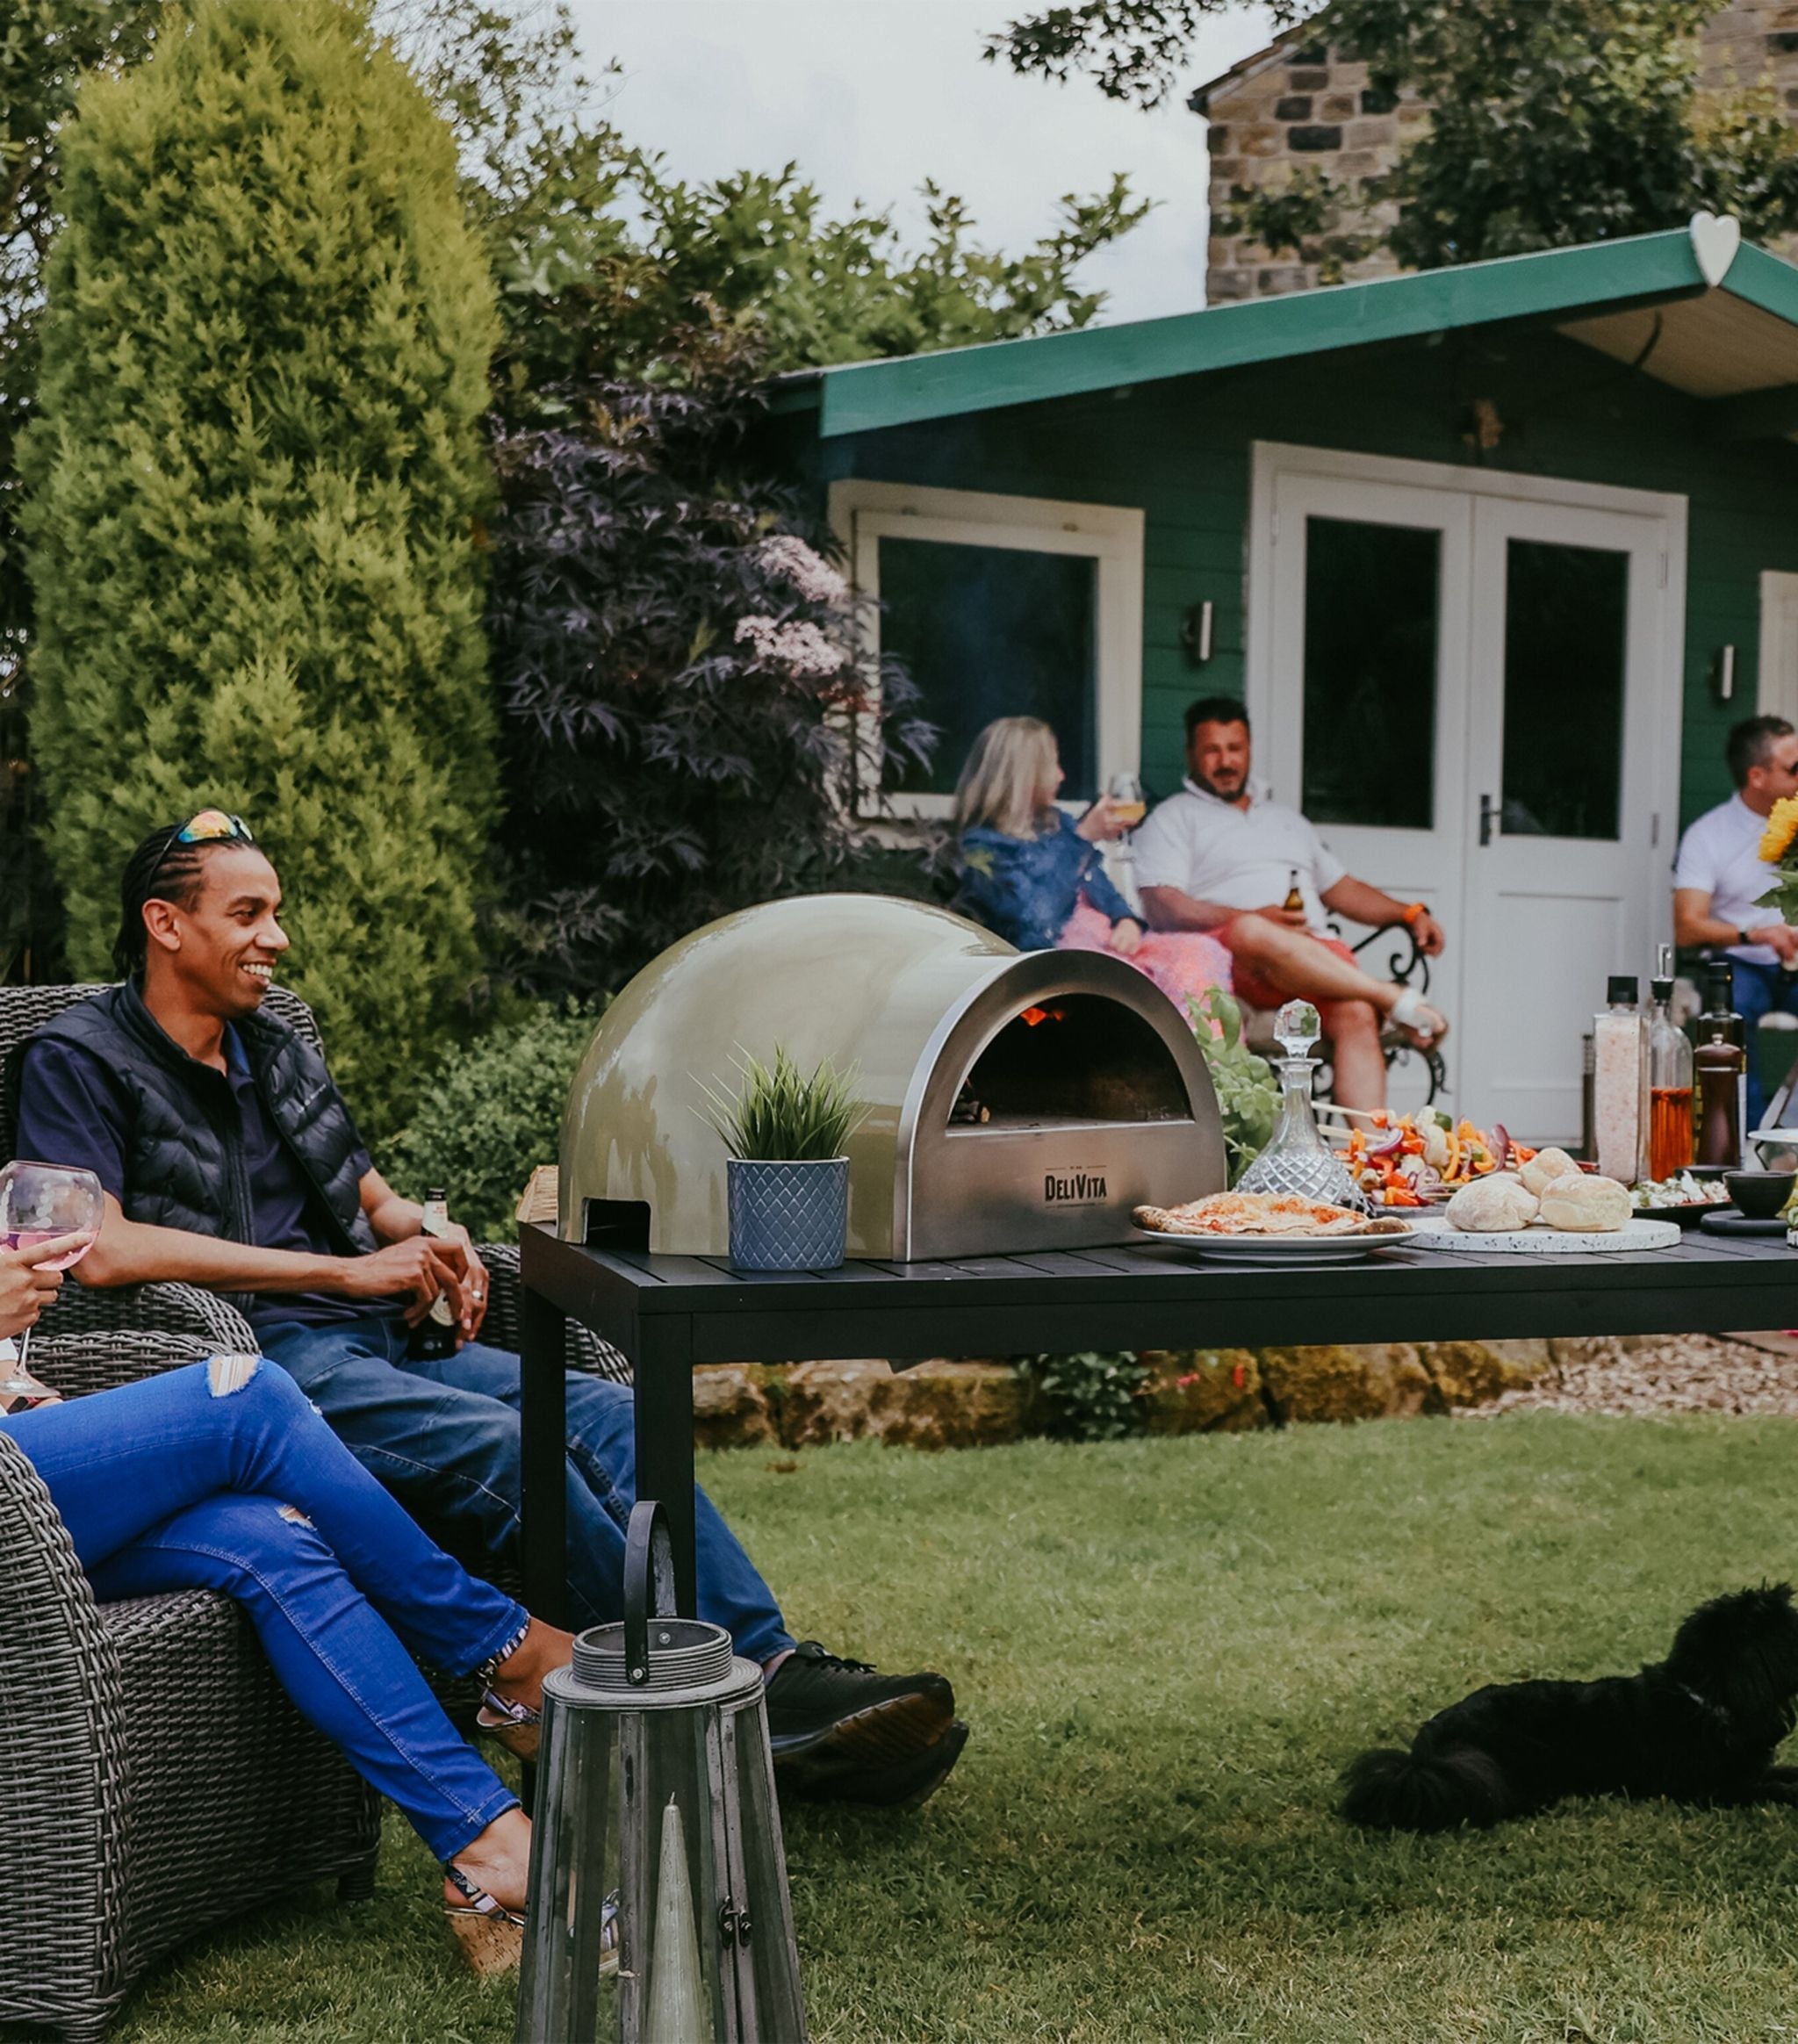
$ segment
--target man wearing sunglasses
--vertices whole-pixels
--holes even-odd
[[[65,1011],[33,1036],[22,1061],[18,1153],[93,1170],[106,1191],[106,1220],[78,1276],[101,1287],[177,1279],[227,1293],[249,1318],[264,1352],[291,1372],[364,1466],[465,1554],[485,1551],[517,1561],[519,1358],[479,1342],[488,1276],[464,1231],[425,1237],[420,1206],[397,1193],[376,1170],[319,1053],[261,1007],[287,945],[277,872],[239,817],[206,810],[147,837],[126,867],[115,961],[122,983]],[[729,1629],[739,1652],[767,1671],[770,1731],[783,1788],[800,1795],[888,1804],[918,1803],[945,1779],[967,1738],[947,1681],[933,1673],[893,1678],[793,1638],[768,1587],[703,1493],[697,1497],[700,1615]],[[620,1616],[624,1526],[636,1494],[631,1400],[627,1388],[571,1371],[568,1385],[569,1600],[578,1627]],[[453,1355],[421,1359],[409,1353],[409,1333],[441,1293],[451,1302],[462,1337]]]
[[[1749,1051],[1746,1083],[1747,1127],[1761,1126],[1767,1101],[1755,1053],[1758,1026],[1769,1011],[1798,1012],[1798,932],[1760,902],[1773,876],[1759,855],[1762,834],[1775,802],[1798,795],[1798,738],[1791,723],[1778,716],[1760,715],[1739,722],[1729,733],[1724,753],[1736,791],[1728,801],[1696,817],[1679,841],[1673,880],[1673,926],[1676,944],[1730,962],[1733,1006],[1744,1018]]]

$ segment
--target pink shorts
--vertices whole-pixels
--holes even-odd
[[[1295,990],[1279,988],[1262,976],[1254,966],[1241,958],[1233,958],[1232,974],[1233,990],[1240,1000],[1253,1007],[1264,1010],[1276,1009],[1295,996]],[[1348,946],[1338,939],[1323,937],[1306,932],[1313,940],[1357,968],[1361,963]],[[1226,935],[1230,925],[1223,925]]]

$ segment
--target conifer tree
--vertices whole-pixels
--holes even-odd
[[[282,872],[294,946],[284,977],[315,1004],[351,1100],[377,1129],[396,1126],[453,999],[475,969],[474,903],[484,838],[495,810],[495,732],[485,675],[477,534],[488,476],[478,427],[495,326],[491,282],[463,216],[452,138],[352,0],[200,0],[184,32],[162,34],[149,60],[120,78],[90,80],[62,144],[64,224],[47,263],[39,416],[25,438],[26,524],[38,622],[34,738],[49,797],[48,848],[66,896],[75,969],[104,971],[123,857],[145,829],[208,803],[243,813]]]

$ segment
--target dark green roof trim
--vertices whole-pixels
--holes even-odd
[[[1720,287],[1749,303],[1780,318],[1798,325],[1798,268],[1751,243],[1742,243]]]
[[[821,400],[821,372],[815,370],[789,372],[767,387],[768,408],[775,416],[817,409]]]
[[[775,409],[819,407],[818,436],[824,439],[998,407],[1088,393],[1123,385],[1506,320],[1571,316],[1700,291],[1705,287],[1687,229],[1680,229],[1215,307],[1184,314],[806,372],[773,387]],[[1751,277],[1742,295],[1798,321],[1798,270],[1744,245],[1729,275],[1728,289]]]

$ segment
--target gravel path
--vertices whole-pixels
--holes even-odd
[[[1778,1334],[1739,1338],[1683,1336],[1656,1340],[1565,1342],[1554,1344],[1555,1361],[1531,1388],[1507,1393],[1490,1405],[1458,1410],[1456,1417],[1477,1420],[1518,1409],[1629,1414],[1708,1411],[1756,1414],[1798,1414],[1798,1341]]]

